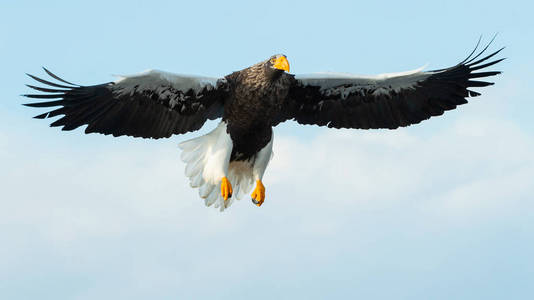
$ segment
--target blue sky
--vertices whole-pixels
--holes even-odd
[[[0,53],[2,58],[0,116],[0,299],[296,299],[354,298],[377,299],[530,299],[534,291],[533,238],[534,123],[530,114],[534,108],[528,80],[533,77],[532,3],[527,1],[438,1],[366,2],[338,1],[200,2],[157,1],[145,2],[4,1],[0,5]],[[267,200],[260,209],[244,199],[224,213],[205,207],[184,176],[177,143],[215,127],[211,121],[198,133],[152,141],[84,134],[80,129],[67,133],[48,127],[46,122],[30,119],[39,111],[21,106],[29,79],[23,73],[42,75],[41,65],[80,85],[113,81],[112,74],[131,74],[151,68],[189,74],[221,76],[281,52],[288,56],[293,73],[332,71],[372,74],[410,70],[428,64],[428,69],[443,68],[464,59],[482,33],[487,41],[495,32],[499,33],[492,50],[506,45],[502,56],[509,58],[494,68],[505,72],[469,104],[418,125],[395,131],[334,130],[284,123],[275,130],[274,157],[265,176]]]

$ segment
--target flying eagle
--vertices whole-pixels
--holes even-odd
[[[189,177],[191,186],[198,189],[207,206],[213,205],[223,210],[231,205],[234,198],[239,199],[256,185],[251,195],[253,204],[261,206],[265,199],[265,187],[261,181],[272,154],[273,127],[286,120],[294,120],[300,124],[311,124],[333,128],[377,129],[381,128],[394,129],[416,124],[467,102],[465,98],[481,95],[471,89],[493,84],[479,79],[497,75],[498,71],[480,71],[504,59],[489,60],[504,48],[482,57],[489,45],[475,55],[478,45],[464,61],[452,67],[429,71],[419,70],[365,77],[348,74],[322,73],[307,75],[291,75],[287,56],[280,54],[274,55],[266,60],[221,78],[180,75],[154,70],[131,76],[125,76],[113,82],[89,86],[73,84],[44,69],[56,82],[47,81],[32,75],[27,75],[47,87],[27,86],[43,93],[23,95],[30,98],[45,99],[47,101],[23,104],[32,107],[55,107],[49,111],[34,117],[40,119],[64,115],[50,124],[69,131],[86,124],[85,133],[97,133],[159,139],[198,130],[207,120],[222,119],[217,127],[208,134],[180,143],[181,157],[186,164],[185,175]]]

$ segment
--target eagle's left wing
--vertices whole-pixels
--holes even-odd
[[[34,118],[41,119],[64,115],[50,125],[59,126],[64,130],[72,130],[86,124],[85,134],[95,132],[117,136],[126,135],[135,137],[152,138],[161,138],[197,130],[209,119],[215,119],[223,116],[224,102],[227,97],[227,83],[225,79],[175,74],[154,70],[148,71],[137,75],[125,76],[114,82],[88,86],[82,86],[71,83],[60,78],[46,69],[44,69],[48,75],[58,82],[53,82],[28,74],[33,79],[45,85],[40,87],[31,85],[26,85],[31,88],[44,93],[23,95],[27,97],[47,101],[24,104],[33,107],[53,108],[52,110],[39,115]]]
[[[425,72],[420,70],[394,74],[386,74],[373,77],[364,77],[347,74],[316,74],[300,76],[296,75],[281,113],[275,121],[273,125],[283,121],[293,119],[302,124],[312,124],[334,128],[349,128],[372,129],[384,128],[393,129],[418,123],[433,116],[441,115],[444,111],[454,109],[459,105],[467,103],[466,97],[472,97],[480,95],[471,88],[488,86],[493,83],[478,80],[476,79],[497,75],[499,71],[475,72],[504,60],[502,59],[486,62],[501,51],[501,49],[480,59],[479,57],[487,47],[477,55],[449,68]]]

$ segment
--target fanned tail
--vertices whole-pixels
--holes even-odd
[[[205,135],[182,142],[178,145],[182,149],[181,158],[186,164],[185,174],[190,180],[191,187],[198,188],[200,197],[204,200],[206,206],[214,206],[222,211],[230,206],[234,201],[234,199],[239,199],[244,195],[249,193],[254,182],[252,172],[252,163],[247,161],[229,162],[230,155],[232,150],[232,142],[226,130],[226,124],[222,121],[214,130]],[[233,187],[233,196],[225,202],[221,194],[221,178],[226,174]]]

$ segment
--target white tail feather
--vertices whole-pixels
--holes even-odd
[[[181,159],[186,163],[185,174],[190,180],[191,187],[198,188],[200,197],[204,199],[207,206],[215,205],[215,207],[219,207],[221,211],[230,206],[235,198],[239,198],[250,190],[252,181],[252,167],[250,163],[240,162],[229,162],[233,144],[229,135],[226,130],[226,124],[222,121],[214,130],[205,135],[180,143],[179,147],[183,150],[181,154]],[[232,185],[233,189],[233,196],[225,202],[222,198],[220,184],[223,176],[227,177]]]
[[[234,198],[238,200],[247,195],[252,189],[255,179],[261,179],[271,157],[272,151],[272,141],[255,156],[251,160],[229,162],[233,144],[229,134],[226,132],[226,122],[221,122],[214,130],[205,135],[185,141],[178,145],[183,150],[180,157],[186,163],[185,174],[190,180],[191,187],[198,188],[200,197],[204,199],[206,206],[214,206],[222,211],[230,206],[234,202]],[[222,198],[221,191],[221,179],[225,176],[229,179],[233,189],[233,196],[226,201]]]

